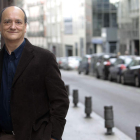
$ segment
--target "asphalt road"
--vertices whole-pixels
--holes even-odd
[[[64,81],[66,85],[67,83],[70,87],[70,92],[71,96],[74,88],[79,90],[79,101],[83,103],[85,102],[85,96],[91,96],[92,98],[92,107],[93,111],[102,117],[104,117],[104,106],[107,105],[112,105],[113,107],[114,117],[115,127],[116,127],[129,136],[133,139],[136,140],[135,127],[136,126],[140,124],[140,88],[137,88],[133,86],[127,85],[122,85],[115,82],[106,81],[101,79],[96,79],[95,77],[91,76],[87,76],[83,74],[79,75],[76,71],[67,71],[61,70],[62,78]]]

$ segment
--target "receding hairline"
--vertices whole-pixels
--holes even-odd
[[[21,8],[17,6],[7,6],[9,7],[5,7],[0,13],[0,24],[2,20],[2,16],[6,9],[14,7],[12,8],[14,8],[18,9],[22,11],[24,15],[24,20],[26,24],[27,22],[27,17],[25,11]]]

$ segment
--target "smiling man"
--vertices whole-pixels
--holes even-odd
[[[24,13],[20,8],[16,7],[10,7],[8,8],[7,8],[3,11],[2,16],[0,20],[1,24],[0,28],[2,35],[4,39],[9,53],[11,54],[12,51],[19,47],[19,45],[23,42],[24,38],[24,34],[26,33],[26,28],[27,24],[24,17],[25,17]]]
[[[0,14],[0,31],[4,39],[5,43],[0,53],[0,140],[61,140],[66,120],[65,119],[69,105],[69,101],[65,86],[63,81],[62,81],[60,72],[55,58],[53,54],[47,50],[34,46],[27,40],[24,36],[26,32],[27,22],[27,18],[25,13],[23,9],[15,6],[12,6],[4,8]]]

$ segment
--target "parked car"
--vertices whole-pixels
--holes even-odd
[[[140,57],[134,57],[129,65],[128,65],[126,69],[122,71],[121,79],[121,83],[124,84],[129,83],[133,84],[137,87],[139,87],[140,85]]]
[[[85,75],[89,74],[89,68],[91,60],[91,55],[85,55],[80,62],[78,69],[78,72],[80,75],[83,71],[85,73],[83,74],[87,74]]]
[[[121,78],[122,70],[126,69],[127,66],[131,63],[133,56],[127,55],[123,56],[118,56],[118,57],[114,64],[111,65],[109,69],[109,79],[110,81],[114,80],[118,80],[117,81],[119,84],[121,80],[120,81]]]
[[[79,67],[79,64],[81,60],[81,57],[77,56],[70,56],[66,58],[66,60],[63,65],[63,69],[67,70],[71,70],[76,69]]]
[[[58,59],[57,57],[57,62],[60,69],[63,69],[64,65],[64,64],[67,60],[67,58],[65,57],[59,57]]]
[[[102,57],[103,53],[96,53],[91,55],[91,60],[89,68],[89,72],[91,75],[95,75],[96,73],[96,64],[98,61],[101,55]]]
[[[108,79],[109,73],[109,69],[111,65],[115,62],[117,55],[115,54],[110,53],[106,54],[107,53],[100,55],[98,58],[98,62],[96,64],[96,77],[98,78],[102,77],[104,80],[107,79]]]
[[[56,60],[58,64],[58,67],[61,68],[60,63],[61,65],[61,58],[60,57],[56,57]]]

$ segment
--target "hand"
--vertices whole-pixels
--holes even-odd
[[[56,139],[51,138],[51,140],[55,140]]]

